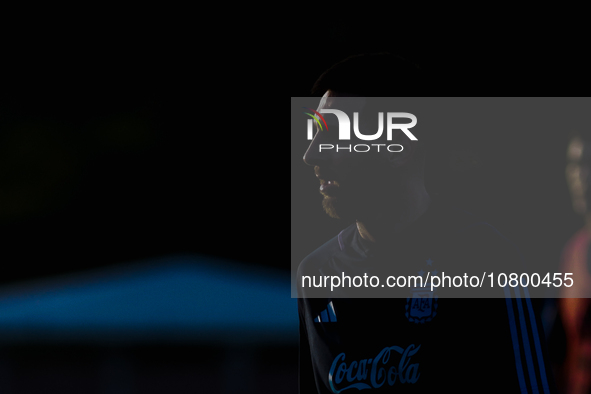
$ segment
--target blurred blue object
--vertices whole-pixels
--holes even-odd
[[[191,256],[174,256],[148,261],[8,286],[0,287],[0,344],[24,342],[89,342],[102,343],[183,342],[210,344],[297,345],[298,322],[296,298],[291,298],[290,273],[225,261],[213,257]]]

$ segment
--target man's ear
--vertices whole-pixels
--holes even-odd
[[[389,142],[388,156],[388,160],[393,167],[396,168],[404,167],[408,163],[417,155],[419,141],[411,141],[404,133],[396,133],[392,138],[392,142]]]

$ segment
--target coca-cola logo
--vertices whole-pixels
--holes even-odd
[[[330,369],[328,379],[331,388],[334,393],[339,393],[345,389],[356,388],[359,390],[375,388],[379,388],[386,383],[392,387],[397,381],[403,384],[408,383],[414,384],[420,376],[418,363],[410,364],[412,356],[416,354],[420,349],[421,345],[415,348],[415,344],[411,344],[405,349],[398,346],[387,347],[380,351],[378,355],[372,359],[365,359],[347,364],[345,353],[341,353],[335,357]],[[392,352],[399,353],[400,358],[391,357]]]

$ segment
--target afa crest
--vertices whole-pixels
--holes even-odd
[[[432,271],[427,273],[425,280],[425,284],[421,279],[421,287],[418,286],[411,289],[412,297],[406,297],[407,302],[405,308],[406,310],[405,315],[410,322],[421,323],[430,322],[437,314],[438,300],[438,296],[434,294],[436,290],[432,290],[431,283],[429,280],[429,274],[437,274],[437,270]],[[430,258],[425,260],[427,266],[433,267],[432,266],[435,261]],[[422,268],[418,273],[422,279],[425,272]]]
[[[406,311],[405,315],[409,320],[410,322],[419,323],[423,323],[431,321],[437,315],[438,297],[432,293],[435,293],[427,288],[415,288],[412,292],[412,298],[407,296]]]

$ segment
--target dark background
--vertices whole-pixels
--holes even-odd
[[[163,47],[149,46],[149,37],[114,37],[110,40],[90,37],[79,41],[71,35],[68,41],[54,37],[45,42],[36,41],[19,56],[15,55],[0,107],[0,147],[2,204],[0,222],[4,255],[10,263],[0,281],[5,282],[78,270],[185,250],[215,253],[208,243],[199,241],[196,223],[200,210],[204,183],[200,181],[198,126],[194,120],[196,103],[185,101],[192,96],[178,82],[191,76],[181,71],[184,63],[179,55],[169,56],[166,63],[154,60],[167,55]]]
[[[220,115],[231,116],[232,106],[211,97],[224,93],[223,87],[230,78],[220,74],[230,63],[192,28],[182,23],[164,22],[162,15],[141,27],[127,22],[124,29],[114,31],[109,21],[93,27],[62,28],[58,25],[20,33],[4,54],[5,66],[0,95],[0,258],[2,262],[1,286],[10,286],[34,280],[48,280],[100,268],[145,261],[164,256],[195,255],[243,264],[282,268],[288,274],[287,264],[253,253],[252,238],[242,230],[250,223],[244,214],[254,196],[245,196],[247,180],[233,166],[243,154],[226,145],[229,133],[239,134],[220,124]],[[209,343],[195,332],[193,342],[174,344],[175,338],[149,342],[109,344],[109,334],[99,328],[96,339],[58,343],[32,337],[30,343],[4,341],[0,348],[0,393],[156,393],[163,392],[190,393],[277,392],[277,386],[287,393],[297,392],[297,338],[291,338],[276,346],[237,340],[231,344]],[[231,282],[238,274],[229,268],[226,275]],[[215,302],[207,298],[187,302]],[[144,18],[136,12],[132,20]],[[284,293],[289,301],[289,286]]]

